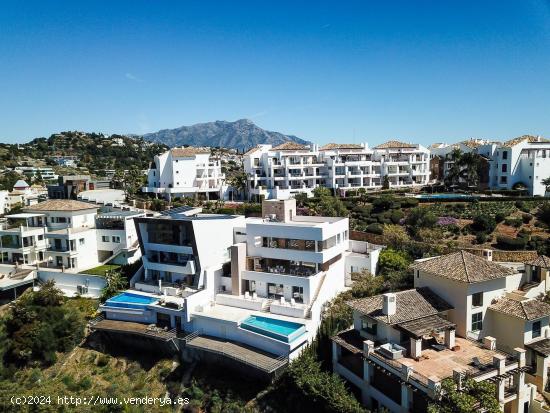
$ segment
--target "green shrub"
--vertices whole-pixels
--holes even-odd
[[[404,213],[400,210],[393,210],[391,214],[390,219],[393,224],[398,224],[403,217],[404,217]]]
[[[382,235],[383,233],[383,227],[381,224],[377,223],[372,223],[374,224],[369,224],[365,229],[365,231],[371,233],[379,235]]]
[[[489,237],[486,233],[482,232],[480,232],[476,234],[476,240],[477,244],[483,244],[487,241]]]
[[[505,224],[509,226],[511,226],[517,228],[521,227],[523,220],[522,222],[522,218],[511,217],[505,219]]]
[[[499,223],[503,222],[504,220],[508,215],[506,213],[502,212],[497,212],[494,217],[496,222]]]
[[[418,206],[419,202],[419,200],[415,198],[404,198],[400,200],[401,206],[401,208],[413,208]]]
[[[492,216],[488,215],[476,215],[473,219],[471,226],[472,230],[477,232],[481,232],[492,233],[496,226],[496,221]]]
[[[500,249],[507,250],[521,250],[525,249],[527,242],[527,238],[521,237],[514,238],[502,235],[497,237],[497,244]]]
[[[540,221],[548,227],[550,227],[550,203],[547,202],[541,205],[540,205],[537,211],[537,216]]]

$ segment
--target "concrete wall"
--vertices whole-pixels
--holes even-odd
[[[104,277],[84,274],[75,274],[59,272],[39,270],[37,275],[39,280],[43,281],[54,280],[58,288],[62,290],[65,295],[70,296],[76,295],[77,291],[77,286],[83,286],[88,284],[88,296],[96,298],[100,296],[102,290],[106,285],[106,280]]]

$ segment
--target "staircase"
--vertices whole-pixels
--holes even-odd
[[[311,310],[316,301],[317,298],[323,285],[324,281],[326,277],[326,273],[323,273],[318,285],[307,309],[304,317],[310,319],[311,317]]]

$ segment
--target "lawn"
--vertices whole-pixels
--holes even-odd
[[[120,265],[112,264],[107,264],[105,265],[101,265],[97,267],[86,270],[81,272],[82,274],[86,274],[95,275],[105,276],[107,272],[119,269],[121,267]]]

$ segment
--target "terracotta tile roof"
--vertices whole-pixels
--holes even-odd
[[[528,265],[536,266],[548,269],[550,269],[550,258],[544,255],[540,255],[535,259],[524,263]]]
[[[543,339],[527,344],[524,346],[536,352],[545,356],[549,356],[550,354],[550,339],[548,338],[543,338]]]
[[[440,332],[446,330],[456,329],[456,324],[453,323],[437,315],[431,315],[429,316],[401,323],[397,327],[401,330],[417,338],[436,332]]]
[[[174,148],[170,150],[171,153],[173,157],[189,157],[194,156],[198,154],[210,154],[210,149],[205,148],[191,147],[187,147],[183,148]]]
[[[95,209],[99,208],[97,205],[74,200],[64,199],[52,199],[54,200],[49,200],[24,208],[25,211],[73,211]]]
[[[504,277],[515,273],[514,270],[465,251],[462,250],[457,252],[413,263],[411,268],[423,271],[433,275],[461,282],[472,283],[481,282]]]
[[[536,142],[546,143],[550,142],[550,140],[540,137],[538,137],[530,135],[524,135],[507,141],[503,143],[503,146],[507,147],[511,147],[516,145],[527,140],[530,143],[538,143]]]
[[[459,142],[459,144],[461,144],[472,149],[474,149],[482,145],[481,143],[473,139],[469,139],[464,141]]]
[[[244,153],[243,156],[249,155],[256,151],[260,149],[260,146],[257,146],[253,147]]]
[[[289,141],[288,142],[284,142],[284,143],[273,148],[271,149],[274,150],[310,150],[309,146],[303,145],[295,142]]]
[[[517,300],[506,297],[502,297],[488,307],[492,310],[503,313],[522,319],[530,321],[550,315],[550,305],[540,300],[535,299]]]
[[[391,140],[376,146],[375,149],[379,149],[398,148],[416,148],[416,145],[395,140]]]
[[[352,309],[357,311],[362,314],[388,324],[395,324],[413,320],[436,314],[454,308],[434,293],[427,287],[420,288],[397,292],[395,293],[396,301],[396,313],[390,316],[383,314],[383,295],[379,295],[350,301],[347,303]]]
[[[320,150],[344,149],[363,149],[363,146],[359,144],[355,144],[337,143],[328,143],[320,148]]]

